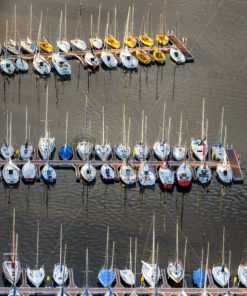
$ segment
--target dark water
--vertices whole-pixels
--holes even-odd
[[[58,148],[65,142],[65,113],[69,110],[69,129],[68,142],[72,142],[75,137],[82,134],[84,126],[85,95],[89,88],[89,135],[99,142],[102,135],[102,105],[105,104],[105,116],[109,129],[109,139],[113,145],[121,140],[123,103],[126,103],[126,114],[131,117],[130,143],[132,147],[139,138],[141,130],[141,109],[148,115],[148,143],[150,147],[158,137],[161,124],[164,99],[167,104],[167,113],[172,119],[171,146],[175,145],[178,139],[179,116],[181,105],[189,125],[189,139],[200,135],[202,97],[206,99],[206,117],[209,121],[209,145],[216,143],[221,114],[221,107],[225,106],[225,122],[228,128],[227,142],[241,154],[241,165],[246,178],[247,161],[245,148],[247,144],[245,132],[247,126],[246,107],[247,88],[246,83],[247,60],[245,56],[247,38],[246,1],[171,1],[167,0],[167,30],[176,30],[176,11],[179,11],[179,35],[188,37],[188,47],[195,56],[195,63],[177,67],[168,58],[165,67],[140,68],[136,74],[125,74],[121,70],[106,72],[101,69],[94,75],[90,75],[75,61],[71,61],[72,73],[71,81],[61,82],[52,74],[47,80],[36,79],[30,64],[28,74],[6,79],[2,76],[0,80],[0,108],[1,144],[6,134],[6,110],[13,112],[13,142],[16,149],[23,143],[25,134],[25,106],[29,106],[29,118],[31,125],[31,142],[36,146],[40,136],[44,134],[45,102],[45,85],[49,85],[49,128]],[[124,191],[119,184],[108,186],[102,185],[99,176],[94,187],[87,187],[75,182],[74,172],[58,170],[56,185],[49,189],[41,182],[28,187],[20,182],[19,189],[8,190],[0,183],[0,253],[10,251],[12,211],[16,207],[16,227],[19,234],[19,255],[23,267],[35,265],[36,229],[38,219],[40,222],[40,263],[44,264],[48,275],[52,273],[53,265],[59,261],[59,232],[61,223],[64,229],[64,240],[68,245],[67,264],[74,269],[76,283],[82,285],[84,281],[85,259],[85,249],[89,247],[90,284],[95,286],[97,274],[104,262],[106,227],[110,225],[110,241],[116,241],[115,266],[122,269],[128,261],[129,236],[138,238],[137,272],[141,272],[141,260],[149,258],[151,246],[150,226],[153,212],[156,216],[156,238],[159,243],[159,266],[166,267],[169,258],[175,256],[175,220],[179,218],[180,232],[179,250],[182,259],[185,235],[189,237],[187,273],[191,274],[200,264],[202,234],[205,233],[205,241],[211,241],[210,266],[221,261],[222,226],[226,225],[226,250],[232,250],[232,272],[236,274],[238,265],[244,257],[246,246],[246,219],[247,201],[246,184],[223,188],[214,178],[207,192],[194,183],[190,193],[184,194],[175,191],[171,194],[162,194],[157,183],[155,190],[140,194],[138,188]],[[5,39],[5,22],[8,17],[10,32],[14,5],[17,4],[17,23],[23,36],[27,35],[30,0],[0,0],[0,41]],[[33,36],[37,36],[40,9],[49,9],[46,34],[54,44],[61,10],[64,6],[64,1],[33,1]],[[102,2],[101,34],[104,34],[107,14],[116,3],[118,7],[118,31],[122,41],[127,10],[132,1],[106,1]],[[83,1],[83,37],[88,40],[90,14],[93,13],[96,22],[99,1]],[[68,0],[68,38],[74,38],[79,1]],[[139,34],[142,16],[146,14],[149,1],[135,0],[135,33]],[[159,27],[159,17],[163,1],[152,1],[152,30],[154,35]]]

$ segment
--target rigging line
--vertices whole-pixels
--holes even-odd
[[[151,230],[152,230],[153,222],[152,222],[150,226],[146,240],[143,251],[141,259],[142,258],[144,257],[144,254],[146,250],[149,238]]]

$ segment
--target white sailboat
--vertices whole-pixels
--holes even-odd
[[[229,163],[226,152],[224,154],[224,158],[223,162],[218,165],[217,166],[216,171],[216,175],[219,181],[225,185],[229,185],[232,183],[233,179],[233,174],[230,163]],[[225,129],[224,146],[224,150],[226,146],[226,127],[225,125]]]
[[[34,54],[36,48],[35,44],[32,40],[32,3],[30,6],[30,31],[29,35],[26,40],[21,40],[21,45],[22,51],[24,51],[26,53],[30,54]]]
[[[224,107],[222,107],[222,113],[220,129],[220,135],[219,140],[217,145],[213,145],[212,148],[212,158],[215,160],[219,161],[223,161],[226,153],[225,148],[223,144],[223,131],[224,113]]]
[[[161,141],[156,142],[153,147],[154,154],[159,160],[163,160],[168,158],[170,154],[170,148],[168,139],[165,138],[165,129],[166,111],[166,103],[164,103],[163,128],[163,133]],[[171,120],[169,117],[168,133],[168,137],[169,138],[171,124]]]
[[[16,34],[16,4],[14,7],[14,36],[13,40],[11,37],[9,40],[6,38],[5,48],[7,52],[11,55],[17,56],[18,55],[20,50],[19,45],[18,46],[16,39],[17,41]],[[7,36],[7,33],[6,34]]]
[[[205,133],[205,129],[204,125],[205,125],[204,121],[205,105],[205,98],[203,98],[202,115],[202,124],[201,135],[201,139],[192,139],[191,143],[191,147],[192,151],[198,160],[203,161],[204,158],[206,158],[208,151],[207,139]]]
[[[2,176],[5,183],[9,185],[13,185],[17,184],[20,180],[20,170],[13,162],[10,155],[11,155],[10,150],[9,153],[9,158],[8,162],[4,165],[4,167],[2,171]],[[10,148],[11,146],[12,124],[12,113],[10,113],[10,134],[9,138]]]
[[[184,160],[185,156],[185,147],[181,145],[182,143],[182,130],[183,116],[182,118],[183,114],[181,109],[180,118],[180,123],[179,134],[178,145],[173,148],[173,156],[176,161],[180,161]]]
[[[80,170],[81,176],[85,181],[89,183],[94,181],[96,177],[96,170],[94,166],[88,161],[86,164],[84,164]]]
[[[39,221],[38,223],[37,237],[36,246],[36,264],[34,269],[27,267],[26,271],[28,280],[29,280],[34,287],[38,288],[43,283],[45,276],[45,271],[43,267],[42,266],[39,268],[38,260],[39,248]]]
[[[139,142],[134,146],[133,155],[137,160],[142,161],[143,161],[150,157],[150,150],[148,146],[146,145],[147,129],[147,115],[145,118],[145,140],[144,137],[144,110],[142,110],[142,125],[141,138],[140,142]]]
[[[142,187],[151,187],[155,185],[156,179],[156,174],[154,168],[149,162],[145,161],[143,161],[140,165],[138,171],[138,179],[141,186]]]
[[[132,239],[130,236],[130,255],[129,253],[130,259],[129,268],[126,268],[119,271],[120,275],[121,278],[125,285],[129,287],[133,287],[135,284],[135,280],[136,282],[135,276],[132,270],[132,256],[131,247]]]
[[[103,121],[103,126],[102,124],[103,129],[103,133],[102,140],[101,144],[96,144],[95,147],[95,151],[96,155],[99,159],[103,161],[107,161],[108,159],[111,155],[112,149],[111,150],[111,145],[105,141],[105,136],[104,119],[104,106],[102,107]]]
[[[21,278],[22,271],[20,262],[18,258],[18,234],[15,233],[15,209],[13,209],[13,221],[12,238],[11,253],[5,253],[4,255],[3,268],[3,273],[4,277],[10,284],[15,286]]]
[[[221,287],[225,287],[228,283],[230,279],[230,273],[229,269],[225,266],[225,244],[224,246],[225,240],[225,225],[223,228],[223,232],[222,251],[222,262],[221,266],[217,266],[213,267],[212,272],[213,279],[214,279],[217,284]]]
[[[49,160],[52,155],[55,149],[55,137],[51,138],[48,131],[48,86],[46,86],[46,109],[45,128],[45,136],[40,138],[38,145],[39,152],[41,156],[44,160]]]
[[[238,278],[241,284],[245,287],[247,287],[247,265],[245,262],[244,264],[240,264],[238,267]]]
[[[50,184],[54,184],[56,181],[56,171],[51,166],[49,162],[49,161],[48,159],[46,165],[42,168],[41,173],[41,175],[45,183]]]
[[[80,35],[78,39],[77,35],[77,31],[76,29],[76,34],[75,39],[71,40],[70,42],[77,50],[81,51],[85,51],[87,48],[86,42],[82,40],[82,7],[80,4],[79,15],[80,31]]]
[[[59,39],[56,43],[56,44],[60,51],[65,52],[69,52],[71,47],[70,46],[69,42],[67,40],[67,6],[65,3],[65,13],[64,18],[63,37],[61,36],[62,30],[61,31],[62,17],[62,12],[61,10],[60,23]]]
[[[136,57],[131,54],[127,46],[124,46],[126,47],[122,49],[120,53],[120,59],[122,63],[122,66],[127,69],[132,70],[137,68],[138,66],[138,61]]]
[[[100,26],[101,8],[101,4],[100,2],[98,16],[97,32],[94,38],[93,34],[93,23],[92,14],[91,16],[91,20],[90,24],[91,32],[89,42],[90,40],[90,47],[94,49],[98,50],[102,49],[103,45],[103,40],[99,38],[100,34]]]
[[[7,118],[7,123],[6,128],[7,132],[6,136],[6,140],[4,144],[4,145],[1,146],[1,154],[4,159],[8,159],[13,157],[14,153],[14,148],[13,146],[9,144],[9,123],[8,116],[8,112],[7,110],[6,120]]]
[[[171,169],[166,161],[164,160],[158,172],[159,178],[161,184],[164,189],[172,190],[173,186],[174,188],[175,179],[175,175],[174,170]]]
[[[130,155],[130,148],[128,144],[129,142],[130,123],[130,121],[129,119],[128,136],[128,141],[126,141],[126,130],[125,113],[125,105],[124,103],[123,114],[123,128],[122,139],[122,143],[121,143],[114,147],[114,150],[116,155],[120,160],[127,161]]]
[[[28,63],[22,58],[16,58],[14,62],[16,67],[16,71],[25,72],[29,71],[28,70]]]
[[[168,262],[167,273],[168,279],[171,279],[175,284],[179,284],[182,280],[184,277],[184,269],[179,259],[178,248],[178,221],[177,219],[176,226],[176,258],[175,260],[171,260]]]
[[[42,10],[41,12],[40,21],[38,35],[37,42],[36,51],[34,55],[33,61],[33,65],[34,69],[38,74],[43,75],[49,75],[51,71],[51,67],[47,60],[41,55],[40,54],[40,39],[42,20]]]
[[[25,182],[34,182],[36,178],[37,172],[36,166],[30,161],[30,159],[28,159],[28,160],[23,166],[21,172],[22,170],[22,177]]]
[[[170,55],[173,61],[177,63],[178,64],[184,64],[186,61],[185,57],[182,53],[178,48],[171,48],[170,51]]]
[[[67,76],[71,75],[71,67],[67,60],[62,56],[61,56],[59,52],[52,54],[52,63],[55,69],[59,75],[63,76]]]
[[[21,145],[20,150],[20,155],[21,159],[26,160],[32,157],[33,152],[33,148],[32,144],[29,143],[30,139],[30,134],[28,138],[28,109],[26,105],[26,116],[25,133],[25,144]],[[29,127],[30,129],[30,126]]]
[[[119,173],[120,179],[124,185],[130,186],[135,185],[136,181],[136,173],[134,169],[133,169],[131,165],[124,161],[120,168]]]
[[[182,291],[177,295],[179,296],[188,296],[187,292],[185,292],[185,275],[184,275],[182,287]],[[184,274],[185,272],[186,261],[187,247],[187,242],[188,238],[186,236],[185,240],[185,244],[184,255],[184,265],[183,263],[184,267]]]
[[[152,253],[152,263],[147,263],[149,262],[142,261],[142,274],[145,280],[149,285],[150,287],[154,288],[159,280],[161,276],[160,268],[159,267],[156,261],[156,264],[155,261],[155,217],[153,214],[153,234]]]
[[[65,264],[66,253],[66,249],[65,248],[64,257],[64,262],[62,265],[62,227],[61,225],[60,234],[60,263],[55,264],[53,271],[53,279],[56,285],[59,286],[63,286],[67,281],[69,277],[69,274],[67,266]]]
[[[0,65],[1,71],[8,75],[13,75],[15,71],[15,67],[12,61],[8,59],[7,54],[7,50],[5,47],[5,58],[1,58],[0,63]],[[7,43],[7,38],[8,24],[8,20],[7,18],[6,25],[6,45]]]
[[[100,170],[102,179],[104,180],[102,181],[110,182],[114,182],[115,178],[115,172],[114,168],[109,164],[107,163],[103,165],[102,165]]]

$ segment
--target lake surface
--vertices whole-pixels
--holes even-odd
[[[13,125],[12,139],[16,150],[25,140],[25,107],[29,107],[29,119],[31,126],[31,141],[36,147],[40,138],[44,133],[45,105],[45,86],[49,86],[49,127],[51,135],[56,137],[57,150],[65,142],[65,115],[69,111],[69,126],[68,143],[84,132],[85,106],[86,93],[89,89],[88,115],[89,135],[99,142],[102,136],[102,106],[105,105],[105,121],[109,128],[109,138],[112,145],[121,142],[123,105],[126,104],[126,113],[131,119],[130,144],[132,148],[141,135],[141,113],[143,108],[148,117],[147,140],[151,147],[158,138],[162,119],[164,100],[167,107],[167,118],[172,117],[171,146],[175,145],[178,140],[180,110],[183,106],[184,121],[188,120],[189,130],[188,139],[201,136],[201,113],[203,96],[206,100],[205,117],[209,120],[208,141],[210,146],[216,143],[221,117],[221,108],[225,106],[225,123],[227,127],[227,141],[241,156],[241,166],[245,178],[247,166],[246,149],[247,106],[246,102],[247,92],[246,77],[247,71],[246,46],[247,40],[246,1],[193,1],[167,1],[167,30],[176,32],[176,10],[179,12],[178,30],[179,37],[187,36],[189,49],[195,57],[195,63],[177,67],[171,62],[168,55],[165,67],[152,66],[148,68],[140,67],[137,73],[125,73],[119,68],[115,71],[105,71],[101,68],[96,74],[88,74],[77,61],[71,61],[72,71],[71,81],[58,81],[53,72],[48,79],[37,79],[30,64],[28,73],[10,78],[0,77],[0,107],[1,145],[6,134],[6,111],[11,111],[13,115]],[[179,252],[182,259],[185,236],[189,238],[186,273],[190,274],[200,265],[202,236],[205,232],[205,240],[210,242],[210,266],[221,262],[222,234],[223,225],[226,225],[226,259],[232,250],[232,273],[236,275],[238,264],[244,259],[246,247],[246,230],[247,192],[245,184],[224,188],[217,182],[214,174],[213,181],[206,191],[194,183],[190,193],[184,194],[175,191],[171,194],[163,193],[157,183],[154,191],[146,191],[142,195],[137,187],[126,191],[117,183],[106,187],[97,176],[96,185],[88,187],[76,182],[74,171],[57,170],[57,183],[49,189],[41,182],[27,187],[21,182],[17,189],[7,189],[0,183],[0,253],[10,252],[13,207],[16,209],[16,228],[19,235],[19,254],[22,266],[34,266],[35,262],[37,221],[40,220],[40,263],[44,264],[47,274],[52,274],[53,267],[59,260],[59,241],[60,225],[63,225],[64,235],[63,243],[67,243],[67,262],[74,270],[77,285],[85,285],[85,249],[89,247],[90,285],[96,285],[98,272],[104,263],[106,230],[110,225],[110,246],[116,241],[114,266],[124,268],[129,260],[129,237],[138,239],[137,271],[140,279],[141,260],[150,258],[151,242],[150,228],[153,212],[156,218],[156,239],[159,243],[159,266],[165,268],[169,259],[175,256],[175,225],[178,217],[180,229]],[[13,34],[13,18],[14,4],[17,4],[17,27],[23,37],[28,33],[29,8],[30,0],[0,0],[0,41],[5,39],[5,21],[9,19],[9,34]],[[60,14],[65,1],[33,1],[33,37],[37,37],[40,9],[44,10],[44,18],[49,7],[45,36],[54,44],[56,37]],[[114,3],[118,8],[118,34],[122,41],[128,7],[133,1],[102,1],[101,36],[104,35],[108,10],[113,13]],[[92,13],[96,24],[99,1],[83,1],[83,37],[88,41],[90,30],[90,16]],[[79,9],[78,0],[68,0],[67,22],[68,26],[67,39],[74,38]],[[149,1],[135,0],[135,35],[139,34],[143,14],[147,14]],[[152,2],[152,32],[154,37],[159,28],[159,15],[163,8],[163,1]],[[183,142],[187,136],[183,128]]]

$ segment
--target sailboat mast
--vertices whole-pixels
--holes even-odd
[[[125,105],[124,103],[123,114],[123,145],[127,144],[126,143],[126,133],[125,118]]]
[[[166,0],[164,0],[164,9],[163,16],[164,26],[162,31],[164,32],[162,33],[166,35]]]
[[[112,271],[113,269],[114,259],[115,245],[115,241],[113,241],[112,255],[111,268]]]
[[[132,243],[132,239],[130,236],[130,269],[132,272],[132,254],[131,249]]]
[[[222,111],[221,124],[220,139],[221,145],[223,142],[223,128],[224,114],[224,107],[222,107]]]
[[[15,252],[14,248],[15,250],[15,207],[13,210],[13,222],[12,237],[12,253],[11,251],[12,262],[14,262]]]
[[[100,32],[100,23],[101,9],[101,2],[99,6],[98,22],[97,34],[96,38],[99,38]]]
[[[117,32],[117,27],[116,29],[117,25],[116,23],[117,21],[117,8],[115,4],[114,15],[114,37],[117,38],[117,34],[116,36]]]
[[[103,131],[103,137],[102,142],[103,140],[103,146],[105,143],[105,136],[104,123],[104,106],[102,107],[103,121],[103,127],[102,125]]]
[[[48,132],[48,85],[46,88],[46,111],[45,126],[45,137],[47,136]]]
[[[205,102],[205,98],[203,98],[203,102],[202,113],[202,120],[201,135],[201,139],[203,139],[205,135],[204,126],[204,114]]]
[[[142,129],[141,138],[141,142],[143,145],[144,131],[144,110],[142,110]]]
[[[201,262],[200,277],[200,288],[202,285],[202,280],[203,266],[204,251],[204,236],[203,234],[202,243],[202,247]]]
[[[66,113],[66,129],[65,142],[65,147],[67,145],[67,141],[68,129],[68,110]]]
[[[186,260],[187,246],[187,242],[188,238],[186,236],[185,242],[184,257],[184,271],[183,284],[183,288],[184,290],[185,280],[185,268]]]
[[[155,216],[153,213],[153,238],[152,253],[152,264],[154,267],[155,261]]]
[[[16,44],[16,6],[15,4],[14,11],[14,40]]]
[[[37,240],[36,245],[37,243],[36,248],[36,268],[38,271],[38,261],[39,247],[39,222],[38,220],[38,225],[37,236]]]
[[[135,238],[135,254],[134,269],[134,273],[136,279],[136,268],[137,254],[137,238]]]
[[[179,261],[178,256],[178,221],[177,219],[176,226],[176,261],[178,265],[178,259]]]
[[[11,157],[10,148],[12,145],[12,112],[10,112],[10,128],[9,126],[10,131],[9,134],[10,132],[9,139],[9,147],[8,145],[9,153],[9,159],[11,162]]]
[[[208,272],[208,268],[209,254],[209,243],[208,241],[207,252],[206,267],[205,277],[204,284],[204,295],[206,295],[207,280]]]
[[[64,40],[67,41],[67,23],[66,19],[67,15],[67,4],[65,4],[65,13],[64,28]]]
[[[91,13],[90,22],[90,33],[92,39],[93,37],[93,18]]]
[[[60,268],[61,266],[62,260],[61,262],[62,258],[62,226],[61,224],[60,235]]]
[[[225,261],[225,253],[224,255],[225,249],[225,245],[224,247],[225,239],[225,225],[223,228],[223,234],[222,249],[222,265],[224,265]]]
[[[165,141],[165,119],[166,113],[165,115],[166,107],[166,103],[164,103],[164,107],[163,120],[163,137],[162,141]]]
[[[127,141],[127,145],[129,145],[130,135],[130,129],[131,123],[131,119],[129,116],[128,129],[128,134]]]
[[[231,250],[229,250],[229,262],[228,267],[229,273],[230,275],[231,260]],[[230,280],[228,280],[228,290],[229,288]]]
[[[6,21],[6,48],[7,46],[8,38],[7,40],[8,36],[7,34],[8,32],[8,18]]]
[[[25,137],[26,143],[28,140],[28,136],[27,134],[28,130],[27,132],[28,126],[27,127],[28,123],[28,109],[26,105],[26,118],[25,133]]]
[[[168,128],[168,132],[167,143],[170,144],[170,138],[171,124],[171,117],[169,117]]]
[[[147,116],[145,116],[145,124],[144,139],[144,149],[145,151],[145,147],[147,146]]]
[[[180,116],[180,123],[179,136],[178,147],[182,146],[181,145],[182,139],[182,123],[183,117],[182,119],[183,113],[183,112],[181,109]]]
[[[227,132],[227,128],[225,125],[225,129],[224,140],[224,147],[226,150],[226,142]]]
[[[32,38],[31,34],[32,36],[32,5],[31,3],[30,9],[30,42],[32,40],[31,37]]]
[[[108,267],[108,255],[109,241],[109,225],[107,228],[107,232],[106,247],[106,261],[105,268],[107,271]]]
[[[134,36],[134,4],[132,7],[132,16],[131,29],[131,36]]]
[[[7,134],[6,143],[7,147],[9,143],[9,127],[8,114],[8,109],[7,111]]]
[[[86,250],[86,289],[88,286],[88,247]]]

